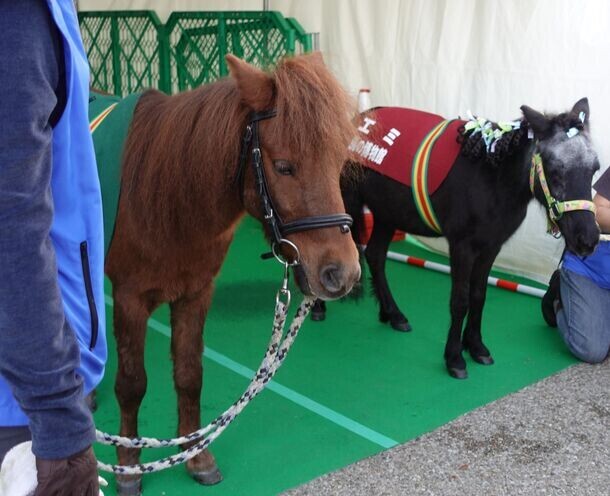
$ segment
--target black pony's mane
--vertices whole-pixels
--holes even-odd
[[[504,133],[500,138],[496,140],[492,150],[488,150],[484,139],[481,132],[473,132],[476,130],[465,130],[464,126],[461,126],[458,131],[457,141],[461,144],[461,154],[473,160],[485,160],[485,162],[493,166],[498,166],[507,159],[523,148],[528,143],[528,134],[529,126],[526,120],[522,118],[519,122],[521,123],[519,128]],[[499,129],[498,123],[492,122],[492,130]]]

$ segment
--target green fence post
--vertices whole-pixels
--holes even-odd
[[[302,38],[303,49],[305,53],[309,53],[313,50],[318,51],[320,50],[320,32],[314,33],[306,33]]]
[[[291,28],[286,34],[286,50],[288,54],[293,55],[295,54],[295,31]]]
[[[112,58],[114,94],[122,97],[121,71],[120,54],[120,38],[118,24],[118,20],[114,15],[111,19],[111,34]]]
[[[219,60],[219,73],[220,77],[228,76],[228,70],[226,62],[225,57],[227,53],[227,43],[226,20],[224,12],[220,12],[218,16],[218,34],[217,38],[218,42]]]
[[[157,33],[159,56],[159,89],[167,94],[171,94],[171,78],[170,59],[169,38],[169,34],[165,24],[157,25]]]
[[[301,45],[302,51],[305,53],[311,52],[311,51],[316,49],[314,38],[316,33],[305,33],[304,29],[296,19],[291,17],[285,18],[285,20],[288,24],[295,32],[296,39]]]

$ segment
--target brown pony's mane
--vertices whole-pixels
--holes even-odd
[[[229,194],[237,168],[241,141],[250,109],[242,102],[237,85],[231,77],[190,91],[169,96],[155,90],[148,91],[141,98],[133,118],[123,160],[122,195],[126,208],[145,213],[146,217],[138,220],[151,232],[182,239],[201,222],[206,222],[208,212],[198,208],[202,195],[222,196]],[[350,99],[319,58],[306,55],[283,60],[270,75],[273,81],[277,117],[269,121],[271,139],[286,143],[297,157],[321,158],[343,162],[347,156],[347,145],[356,132],[349,118],[353,113]],[[176,218],[175,212],[190,212],[189,218]],[[233,209],[240,209],[236,194]],[[223,206],[232,201],[223,199]]]

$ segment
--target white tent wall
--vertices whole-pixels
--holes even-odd
[[[372,105],[392,105],[413,107],[452,117],[465,114],[467,109],[494,120],[512,120],[520,115],[519,107],[524,104],[549,112],[566,110],[582,96],[590,97],[592,134],[604,169],[610,159],[610,140],[604,138],[604,130],[610,130],[610,3],[601,0],[269,0],[270,8],[297,18],[308,32],[321,32],[321,48],[330,67],[346,87],[355,95],[360,87],[370,87]],[[506,244],[496,262],[495,266],[545,282],[558,262],[564,244],[546,234],[546,223],[541,207],[532,203],[526,220],[514,237]],[[79,0],[79,10],[136,9],[154,9],[164,21],[172,10],[262,10],[263,0],[178,0],[174,1],[134,0]],[[446,251],[445,240],[422,239],[431,248]]]

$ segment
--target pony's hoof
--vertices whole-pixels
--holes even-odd
[[[468,375],[467,370],[465,369],[458,368],[452,367],[448,367],[447,369],[450,376],[456,379],[467,379]]]
[[[325,312],[323,311],[318,311],[312,310],[311,315],[311,320],[316,321],[324,321],[326,316]]]
[[[191,476],[200,484],[205,485],[214,485],[222,481],[222,474],[218,468],[214,468],[206,471],[191,472]]]
[[[409,332],[413,329],[410,324],[406,318],[401,314],[391,314],[384,311],[379,311],[379,321],[383,323],[388,323],[389,321],[391,327],[396,330],[402,332]]]
[[[117,496],[142,496],[142,480],[140,476],[139,478],[135,479],[130,479],[124,480],[117,478],[116,480]]]
[[[471,354],[472,359],[476,362],[483,365],[490,365],[494,364],[494,361],[491,355],[477,355]]]
[[[408,332],[412,331],[412,327],[408,321],[404,320],[405,321],[398,321],[390,322],[391,327],[395,330],[397,331],[404,332]]]

